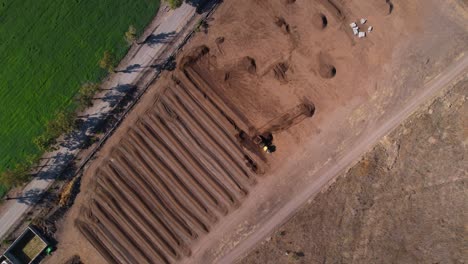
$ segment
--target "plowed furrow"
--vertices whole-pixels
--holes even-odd
[[[104,258],[107,262],[112,263],[122,263],[118,260],[122,259],[121,257],[113,255],[113,250],[108,246],[113,244],[106,243],[106,241],[102,239],[101,240],[101,236],[98,236],[95,230],[91,230],[91,225],[84,221],[78,220],[74,222],[78,229],[84,236],[96,249]]]
[[[106,195],[110,197],[114,197],[120,205],[129,215],[133,215],[135,220],[139,220],[143,223],[142,226],[150,233],[151,237],[155,238],[160,242],[155,245],[161,245],[162,250],[169,252],[172,255],[176,255],[178,251],[185,252],[187,247],[183,244],[180,244],[175,240],[162,228],[158,228],[162,223],[159,219],[154,217],[152,213],[148,214],[147,208],[136,206],[133,199],[129,199],[123,196],[122,192],[118,191],[115,185],[110,181],[103,180],[103,183],[98,182],[99,186]]]
[[[173,228],[172,230],[176,231],[180,230],[186,235],[196,237],[197,233],[188,226],[186,222],[181,219],[179,215],[168,207],[166,203],[162,202],[161,196],[149,189],[147,184],[142,183],[140,176],[137,174],[132,174],[131,170],[126,165],[115,151],[114,156],[115,158],[110,161],[113,167],[117,171],[119,175],[127,175],[126,179],[127,178],[130,182],[131,189],[140,191],[138,195],[141,195],[143,199],[147,200],[148,204],[153,206],[154,210],[158,212],[162,212],[161,214],[165,216]]]
[[[123,251],[124,255],[128,255],[128,259],[133,259],[133,263],[148,263],[148,258],[141,249],[138,245],[133,234],[127,232],[127,231],[122,224],[117,222],[115,217],[107,211],[107,208],[93,200],[91,204],[90,208],[93,213],[99,220],[99,222],[106,226],[106,227],[114,236],[124,247]]]
[[[183,225],[187,230],[188,234],[194,237],[193,234],[199,232],[195,232],[192,230],[201,230],[199,229],[207,230],[206,224],[202,223],[199,221],[194,221],[185,214],[183,209],[176,204],[171,198],[166,191],[162,192],[158,189],[152,187],[145,179],[142,172],[136,169],[132,162],[123,154],[121,150],[118,150],[120,163],[122,163],[124,168],[129,174],[133,176],[132,178],[135,179],[141,189],[139,190],[145,190],[149,198],[150,197],[154,197],[155,202],[161,203],[163,207],[167,210],[179,220],[181,225]]]
[[[236,182],[231,179],[230,171],[209,157],[214,155],[212,152],[216,150],[216,148],[201,148],[194,142],[204,141],[199,145],[209,144],[210,140],[202,133],[197,133],[198,131],[194,131],[189,135],[180,133],[180,126],[186,126],[184,121],[182,119],[182,115],[179,114],[177,118],[173,118],[168,122],[157,114],[153,113],[149,118],[155,119],[157,118],[161,124],[167,127],[171,130],[182,146],[193,154],[191,155],[200,159],[204,157],[205,166],[210,167],[213,171],[217,171],[217,176],[214,176],[213,181],[216,181],[225,191],[230,198],[231,204],[237,203],[246,194],[242,189],[237,186]],[[165,109],[173,109],[171,103],[161,102]],[[174,122],[179,125],[175,127]],[[164,111],[162,108],[158,110]],[[180,109],[178,109],[177,113],[179,113]],[[216,169],[212,167],[216,165]],[[174,109],[169,111],[175,111]],[[234,194],[230,193],[234,191]],[[233,198],[235,194],[236,198]]]
[[[222,98],[207,82],[207,80],[204,80],[197,71],[195,71],[193,67],[188,67],[184,69],[185,76],[194,87],[199,90],[202,94],[206,95],[208,100],[214,105],[223,116],[232,126],[237,127],[244,131],[249,131],[253,127],[244,115],[237,111],[235,107],[227,100]]]
[[[190,190],[168,166],[151,149],[144,148],[137,144],[131,145],[125,145],[124,147],[137,158],[136,160],[142,164],[148,171],[152,172],[154,179],[161,183],[164,188],[172,193],[181,204],[185,204],[187,207],[187,211],[194,214],[193,218],[198,218],[200,219],[205,218],[212,222],[217,222],[217,217],[212,212],[208,210]]]
[[[108,165],[116,179],[118,178],[122,183],[126,183],[129,190],[132,191],[127,194],[133,194],[133,196],[137,197],[146,204],[147,207],[149,208],[159,216],[173,236],[178,238],[180,241],[180,232],[184,232],[188,235],[195,237],[198,235],[192,230],[188,229],[171,211],[164,207],[156,197],[152,197],[147,193],[141,187],[137,185],[134,179],[126,179],[124,172],[122,168],[118,163],[111,160]]]
[[[106,245],[112,245],[111,253],[115,255],[119,255],[121,263],[135,263],[135,259],[130,255],[128,253],[125,246],[122,242],[115,234],[112,230],[109,230],[108,226],[99,219],[99,212],[94,212],[89,209],[90,213],[85,215],[94,217],[86,222],[92,226],[94,226],[93,231],[96,232],[96,236],[100,238],[107,240]]]
[[[181,160],[185,160],[186,163],[191,165],[192,170],[194,175],[198,175],[204,182],[217,192],[218,196],[218,200],[222,200],[226,201],[231,204],[235,203],[235,199],[233,195],[226,189],[226,187],[219,183],[214,173],[222,173],[213,170],[210,165],[200,159],[200,155],[195,155],[192,150],[185,147],[184,148],[186,139],[182,141],[175,136],[174,132],[167,126],[166,121],[158,116],[156,119],[150,118],[146,119],[148,126],[152,127],[153,130],[157,130],[166,142],[174,142],[171,146],[176,153],[181,153]]]
[[[245,156],[247,155],[235,138],[235,134],[236,134],[222,128],[224,127],[219,123],[219,118],[215,118],[210,114],[206,112],[200,102],[196,101],[196,99],[190,96],[178,85],[176,85],[173,90],[168,92],[174,96],[177,103],[180,104],[189,115],[190,120],[192,120],[198,125],[196,129],[201,129],[211,140],[218,148],[223,149],[220,153],[224,154],[223,159],[226,163],[230,163],[239,174],[244,175],[248,178],[252,177],[252,172],[241,165],[245,163]]]
[[[236,148],[230,144],[228,139],[225,134],[219,132],[212,122],[209,122],[209,118],[205,118],[202,114],[198,119],[193,113],[194,109],[188,109],[184,102],[175,94],[171,94],[175,97],[169,96],[165,96],[169,101],[179,109],[181,118],[189,125],[195,130],[197,130],[200,135],[205,135],[206,138],[220,149],[219,154],[226,156],[226,160],[230,160],[236,164],[243,163],[242,159],[240,160],[235,160],[233,157],[232,152]],[[242,177],[231,178],[243,191],[247,192],[245,186],[242,186],[242,182],[246,185],[251,185],[255,183],[255,180],[253,176],[243,169],[236,169],[239,167],[235,166],[234,172],[238,172],[235,174]]]
[[[197,106],[192,108],[198,108],[201,113],[213,122],[220,131],[222,131],[229,140],[236,150],[242,153],[243,152],[241,148],[237,143],[233,136],[239,133],[242,129],[237,127],[233,127],[229,120],[226,119],[222,110],[205,94],[201,91],[192,83],[186,78],[181,78],[185,81],[178,81],[171,90],[175,91],[173,92],[185,100],[190,104]]]
[[[181,147],[180,143],[174,136],[173,132],[167,130],[167,127],[161,125],[161,122],[152,122],[145,118],[142,123],[147,132],[153,136],[157,136],[161,138],[162,141],[171,144],[167,144],[167,148],[187,171],[191,175],[205,188],[216,201],[218,206],[224,211],[227,212],[227,208],[224,201],[230,197],[223,197],[223,189],[213,181],[213,175],[199,163],[199,161],[186,150]],[[157,130],[160,133],[156,133]]]
[[[201,200],[206,202],[212,207],[216,209],[221,213],[226,214],[227,210],[215,197],[212,193],[213,191],[206,188],[194,175],[190,173],[190,171],[183,162],[180,161],[177,154],[173,152],[166,142],[165,142],[156,134],[149,128],[142,125],[144,129],[137,128],[135,131],[135,135],[139,135],[141,140],[153,146],[152,148],[160,150],[163,153],[160,156],[167,160],[167,164],[178,174],[181,175],[181,179],[187,180],[188,186],[192,186],[195,190],[194,192],[203,196]]]
[[[127,254],[131,255],[139,263],[150,263],[152,258],[149,253],[149,252],[142,249],[141,241],[137,241],[137,235],[136,237],[133,229],[129,226],[127,221],[120,221],[120,214],[114,212],[108,207],[106,203],[99,200],[93,200],[91,203],[91,209],[98,219],[103,223],[110,229],[112,229],[117,238],[122,241],[122,243],[126,245]],[[164,259],[158,259],[161,261]],[[167,263],[167,259],[165,262]]]
[[[181,254],[170,248],[166,248],[166,246],[160,240],[159,236],[153,235],[151,231],[149,231],[147,226],[143,223],[138,214],[135,214],[124,208],[121,205],[114,197],[109,195],[104,189],[100,189],[99,195],[96,198],[96,199],[106,203],[116,215],[120,216],[121,221],[126,222],[132,227],[133,227],[139,238],[140,242],[148,253],[153,251],[162,259],[166,261],[169,259],[180,259]],[[181,252],[184,255],[188,255],[185,247]]]
[[[182,243],[181,239],[173,233],[167,224],[164,220],[161,215],[158,214],[148,206],[147,202],[142,200],[139,195],[130,195],[132,196],[125,195],[123,199],[130,200],[137,200],[133,202],[134,206],[142,208],[144,212],[143,215],[149,218],[148,220],[154,223],[156,227],[160,232],[171,247],[174,248],[178,245],[181,245]],[[114,179],[109,178],[106,183],[112,187],[109,189],[113,195],[120,192],[124,194],[132,194],[136,192],[129,189],[126,184],[119,178],[117,177]],[[102,174],[112,175],[107,172],[107,168],[102,170]],[[100,185],[104,188],[105,186]]]
[[[245,152],[236,139],[231,137],[240,133],[242,129],[233,127],[229,120],[225,119],[225,115],[222,111],[213,101],[193,85],[185,76],[181,76],[181,80],[178,80],[176,85],[173,88],[175,92],[180,91],[178,95],[182,97],[183,95],[191,99],[186,102],[193,102],[204,115],[210,118],[217,127],[229,140],[231,148],[236,149],[240,154],[241,161],[245,156],[254,161],[258,166],[262,166],[266,161],[265,157],[263,156],[261,152],[254,152],[252,156]],[[245,130],[243,131],[247,133],[251,131]]]

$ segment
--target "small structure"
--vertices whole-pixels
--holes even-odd
[[[357,24],[354,22],[353,21],[350,25],[350,27],[354,29],[355,28],[357,27]]]
[[[7,261],[9,260],[6,260],[6,257],[2,255],[1,257],[0,255],[0,264],[11,264]]]
[[[359,38],[364,38],[366,35],[366,33],[364,32],[359,32],[358,35]]]
[[[38,257],[48,246],[48,244],[44,238],[40,235],[36,229],[29,225],[28,227],[12,244],[5,252],[2,256],[6,259],[6,263],[17,264],[26,264],[33,263]]]
[[[361,24],[365,24],[367,20],[368,19],[362,18],[361,17],[360,22]]]
[[[371,32],[373,29],[373,27],[371,26],[368,27],[368,32]]]

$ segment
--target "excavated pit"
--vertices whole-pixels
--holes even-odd
[[[326,28],[328,24],[328,20],[326,16],[322,13],[318,13],[312,17],[312,22],[313,26],[319,29],[324,29]]]
[[[331,56],[325,53],[320,53],[318,57],[318,71],[320,76],[325,79],[330,79],[335,77],[337,73],[337,70],[335,66],[334,67],[334,62]]]

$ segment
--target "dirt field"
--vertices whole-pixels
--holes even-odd
[[[358,158],[386,129],[390,129],[398,120],[392,119],[400,110],[425,98],[425,90],[440,89],[430,81],[445,78],[453,63],[464,59],[468,37],[466,3],[457,1],[371,1],[364,3],[337,1],[278,1],[226,0],[209,23],[208,34],[199,33],[178,59],[177,69],[169,73],[153,87],[104,148],[83,177],[82,190],[60,229],[58,250],[49,262],[58,263],[78,253],[86,263],[116,262],[129,263],[172,262],[195,263],[232,262],[236,257],[233,250],[259,239],[267,232],[289,215],[280,211],[293,212],[301,203],[289,203],[305,192],[309,196],[318,191],[344,167]],[[266,156],[253,141],[255,135],[271,131],[277,151]],[[362,17],[368,18],[366,25],[375,27],[363,40],[354,36],[348,24]]]
[[[397,129],[384,139],[356,165],[302,209],[290,220],[239,263],[427,263],[467,263],[465,234],[468,217],[467,167],[466,161],[468,137],[468,78],[447,93],[419,111]]]

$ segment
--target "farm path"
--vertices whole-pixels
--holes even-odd
[[[158,14],[143,36],[144,40],[133,47],[117,68],[116,72],[109,77],[102,85],[102,92],[98,94],[93,106],[79,115],[85,118],[84,123],[79,130],[74,133],[71,138],[66,138],[56,151],[45,154],[41,170],[31,182],[27,184],[20,194],[8,200],[2,205],[0,213],[0,239],[16,226],[22,218],[39,200],[44,192],[48,189],[70,161],[80,152],[80,145],[93,130],[116,108],[118,104],[132,89],[141,90],[149,84],[161,70],[161,67],[178,47],[184,39],[192,30],[200,15],[196,11],[196,7],[185,3],[176,10],[170,10],[162,6]]]

